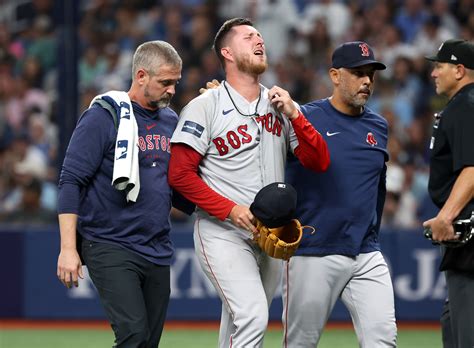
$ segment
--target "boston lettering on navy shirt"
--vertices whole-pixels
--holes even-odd
[[[86,239],[119,245],[139,254],[153,263],[164,265],[170,264],[174,249],[169,236],[170,225],[169,214],[171,203],[171,191],[167,182],[167,175],[170,152],[170,140],[178,120],[177,114],[169,108],[153,111],[147,110],[132,102],[134,114],[137,122],[139,135],[138,143],[139,149],[140,192],[136,202],[127,203],[125,191],[118,191],[111,184],[115,152],[116,130],[111,115],[102,107],[95,105],[86,111],[81,117],[71,138],[61,173],[59,184],[58,213],[73,213],[79,215],[78,232]]]

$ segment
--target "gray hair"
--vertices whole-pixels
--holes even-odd
[[[155,40],[143,43],[136,50],[133,56],[132,73],[132,79],[134,79],[136,73],[139,69],[143,69],[152,74],[156,74],[158,70],[161,66],[168,65],[179,68],[182,68],[182,59],[172,45],[164,41]]]

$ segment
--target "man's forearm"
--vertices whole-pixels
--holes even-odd
[[[76,214],[67,213],[63,214],[59,214],[58,217],[60,230],[61,242],[61,249],[76,249],[76,236],[77,216]]]
[[[437,216],[441,218],[451,222],[459,215],[461,211],[474,197],[474,167],[465,167],[461,172],[456,181],[450,194],[448,199]]]

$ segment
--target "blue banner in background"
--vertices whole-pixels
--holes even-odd
[[[2,231],[0,228],[0,274],[1,278],[0,295],[0,317],[6,317],[17,318],[22,316],[23,310],[23,295],[22,290],[24,287],[23,283],[24,255],[23,249],[24,233],[14,231]]]
[[[45,230],[32,230],[11,231],[0,228],[0,269],[2,277],[2,284],[0,296],[0,318],[50,319],[106,319],[96,292],[85,268],[86,277],[77,288],[67,290],[58,280],[56,274],[56,267],[59,248],[59,233],[57,225]],[[383,230],[380,235],[382,249],[391,271],[395,294],[396,314],[397,320],[438,320],[446,294],[445,277],[437,271],[440,260],[439,249],[431,245],[422,235],[421,230],[409,230],[399,231]],[[191,224],[175,225],[172,234],[176,249],[175,257],[171,271],[171,299],[168,311],[168,320],[218,320],[221,312],[220,302],[213,287],[204,275],[194,254]],[[270,310],[270,320],[280,320],[282,309],[281,294],[277,293]],[[342,304],[338,302],[331,316],[330,320],[350,320],[349,314]]]

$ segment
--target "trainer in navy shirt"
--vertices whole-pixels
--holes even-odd
[[[77,230],[85,239],[119,245],[139,255],[156,264],[170,265],[173,249],[169,234],[170,229],[169,214],[171,207],[171,190],[167,182],[167,173],[170,154],[170,139],[178,120],[177,114],[169,108],[154,110],[148,110],[133,101],[132,105],[138,127],[140,190],[137,202],[127,202],[125,192],[116,190],[111,184],[114,161],[114,153],[117,132],[112,118],[108,111],[96,104],[86,111],[79,120],[67,150],[60,178],[59,189],[58,212],[78,214]]]
[[[170,229],[171,190],[167,182],[168,163],[170,156],[170,139],[178,121],[178,115],[168,107],[178,81],[181,77],[182,61],[175,49],[168,43],[161,41],[150,41],[139,46],[133,55],[132,82],[129,92],[111,91],[102,96],[81,116],[73,133],[65,157],[59,181],[58,214],[61,238],[61,249],[58,259],[57,276],[66,287],[78,286],[78,278],[83,278],[82,261],[87,265],[89,274],[96,288],[115,335],[114,347],[157,347],[161,337],[170,296],[170,265],[174,249],[169,235]],[[126,189],[113,185],[114,169],[128,184]]]

